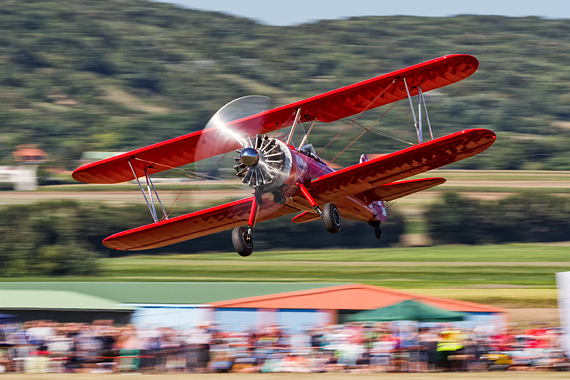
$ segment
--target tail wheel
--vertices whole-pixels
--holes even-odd
[[[341,227],[341,219],[340,214],[337,207],[332,203],[328,203],[323,206],[322,211],[322,217],[324,225],[327,231],[332,234],[338,233]]]
[[[380,228],[378,227],[376,227],[374,233],[376,238],[380,240],[382,237],[382,232]]]
[[[253,250],[253,241],[251,237],[248,233],[248,230],[244,226],[240,226],[233,229],[232,234],[232,242],[235,249],[238,254],[243,257],[246,257],[252,254]]]

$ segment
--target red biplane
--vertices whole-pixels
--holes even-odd
[[[241,100],[236,100],[220,110],[210,121],[210,128],[139,149],[81,167],[74,171],[73,178],[84,183],[116,183],[137,180],[149,207],[154,223],[115,234],[102,241],[106,247],[121,250],[140,250],[160,247],[233,228],[232,241],[235,249],[242,256],[249,256],[253,250],[252,234],[256,223],[289,214],[298,213],[291,221],[301,223],[322,219],[327,232],[336,233],[340,230],[342,218],[365,222],[374,228],[376,237],[381,238],[380,224],[386,219],[385,202],[445,183],[445,178],[404,179],[478,154],[492,145],[496,137],[492,131],[484,129],[470,129],[433,139],[423,93],[463,80],[473,74],[478,68],[478,59],[469,55],[449,55],[277,108],[246,115],[240,114]],[[408,97],[414,120],[419,143],[408,148],[370,160],[363,154],[358,164],[335,171],[315,153],[307,138],[316,122],[331,123]],[[150,175],[238,149],[239,155],[235,160],[237,176],[254,190],[252,197],[169,219],[152,182]],[[301,143],[296,147],[291,144],[296,125],[307,122],[310,126]],[[432,140],[424,142],[422,133],[422,110],[426,117]],[[290,132],[282,137],[268,137],[269,133],[290,127]],[[156,211],[154,197],[160,205],[165,216],[159,218]],[[415,95],[418,99],[418,118],[412,100]],[[139,177],[145,177],[147,190],[142,187]]]

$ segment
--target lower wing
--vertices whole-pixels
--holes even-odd
[[[107,237],[103,242],[106,247],[119,250],[140,250],[157,248],[227,230],[247,223],[253,197],[244,199],[166,220],[125,231]],[[259,222],[300,211],[288,205],[279,205],[267,199],[261,206],[257,220]]]

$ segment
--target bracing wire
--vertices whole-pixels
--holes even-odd
[[[370,127],[366,127],[355,121],[352,122],[365,130],[359,135],[350,143],[339,153],[329,162],[333,162],[349,148],[366,133],[371,131],[372,126],[373,126],[379,122],[390,110],[394,108],[397,103],[396,101],[388,110],[387,110],[373,123],[372,123]],[[398,140],[403,141],[403,140],[398,139]],[[408,143],[409,144],[413,145],[414,144]]]
[[[327,145],[318,152],[319,156],[328,146],[345,132],[352,123],[356,123],[356,120],[365,112],[370,109],[370,108],[378,99],[382,97],[389,87],[395,84],[395,80],[387,86],[376,96],[374,98],[371,102],[369,102],[367,106],[358,113],[355,118],[351,119],[350,120],[343,130],[338,133]],[[325,113],[332,116],[336,116],[327,112],[321,111],[319,111]]]
[[[176,209],[196,188],[198,186],[205,180],[214,179],[220,180],[221,178],[210,175],[211,171],[224,159],[229,152],[222,156],[210,170],[204,175],[198,173],[190,170],[163,164],[150,161],[138,158],[136,160],[147,163],[164,167],[170,170],[176,170],[184,173],[189,178],[183,188],[179,193],[167,210],[167,215],[170,216]],[[191,180],[196,178],[200,179],[192,188],[188,190],[186,195],[182,198],[175,207],[175,204],[179,199],[182,194],[186,189],[190,183]],[[230,184],[232,186],[240,189],[240,190],[245,188],[245,185],[241,186],[240,185]],[[203,160],[196,170],[200,168],[204,162]]]
[[[185,173],[189,173],[191,175],[187,175],[190,180],[196,178],[206,180],[210,179],[217,180],[223,180],[223,178],[213,176],[208,174],[223,158],[225,158],[226,153],[207,174],[203,175],[191,170],[167,165],[151,161],[138,158],[135,158],[135,160],[151,164],[155,166],[162,166],[169,170],[174,170],[181,171]],[[241,186],[239,185],[231,184],[229,185],[241,189],[245,188],[246,185]],[[198,170],[202,164],[202,162],[199,167],[195,170]]]
[[[201,177],[200,180],[194,186],[194,187],[190,189],[184,197],[180,201],[175,207],[174,205],[174,201],[173,203],[169,208],[168,215],[170,216],[171,213],[175,211],[178,206],[189,196],[191,192],[195,190],[198,185],[204,181],[206,177],[209,177],[209,175],[214,168],[222,161],[229,152],[228,152],[222,156],[216,163],[216,164],[212,166],[206,175]],[[184,189],[179,193],[179,194],[177,198],[175,199],[178,199]]]
[[[375,121],[368,128],[357,122],[357,119],[375,103],[388,89],[388,88],[395,83],[393,82],[385,88],[361,111],[353,119],[349,119],[347,125],[323,148],[318,152],[318,156],[326,149],[339,137],[347,130],[349,126],[353,124],[363,129],[363,132],[358,136],[330,161],[332,163],[367,132],[375,133],[375,134],[411,145],[415,145],[413,143],[370,129],[376,124],[398,103],[396,102]],[[195,172],[189,170],[158,163],[137,158],[137,160],[155,165],[163,166],[168,169],[183,171],[185,174],[190,173],[189,179],[170,206],[167,212],[168,217],[190,194],[203,181],[209,179],[221,179],[210,175],[211,171],[224,159],[229,152],[222,156],[208,172],[206,175],[201,175]],[[175,204],[186,189],[190,182],[193,178],[198,178],[200,179],[188,192],[184,198],[175,206]],[[241,186],[232,184],[232,186],[242,189],[244,188]],[[325,111],[319,111],[325,114],[333,115]],[[204,161],[202,161],[196,170],[198,170],[202,165]]]

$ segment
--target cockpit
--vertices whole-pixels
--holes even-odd
[[[305,144],[299,149],[299,153],[301,153],[325,165],[327,164],[319,158],[312,144]]]

